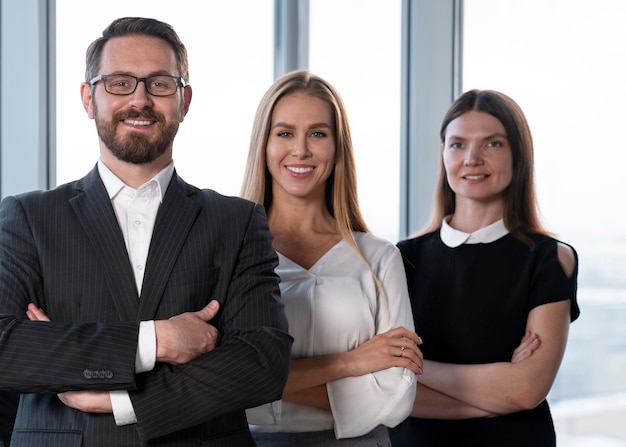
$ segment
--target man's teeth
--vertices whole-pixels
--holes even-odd
[[[151,124],[153,122],[149,121],[145,121],[137,120],[127,119],[126,118],[125,123],[137,126],[147,126]]]
[[[314,169],[311,167],[295,167],[287,166],[287,169],[295,173],[305,173],[310,172]]]

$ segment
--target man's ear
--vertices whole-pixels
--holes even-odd
[[[184,119],[189,110],[190,104],[192,97],[192,89],[190,85],[186,85],[183,89],[183,103],[181,121],[181,123]]]
[[[89,118],[94,119],[94,115],[92,103],[93,98],[92,95],[92,86],[88,83],[85,82],[81,84],[81,95],[83,106],[89,117]]]

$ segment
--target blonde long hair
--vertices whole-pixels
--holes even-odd
[[[263,205],[268,211],[273,199],[271,178],[267,165],[266,149],[274,107],[280,99],[296,92],[300,92],[321,99],[330,105],[333,113],[336,145],[335,166],[333,172],[327,181],[325,199],[327,208],[335,220],[339,233],[347,240],[352,239],[352,231],[369,232],[358,204],[355,165],[351,135],[343,101],[335,88],[323,79],[304,70],[298,70],[286,74],[272,84],[263,97],[257,109],[252,130],[248,157],[240,196]]]
[[[353,231],[370,233],[358,204],[355,162],[351,135],[345,107],[341,96],[333,86],[322,78],[304,70],[296,70],[284,75],[273,83],[263,96],[257,109],[253,125],[247,162],[240,194],[244,198],[263,205],[268,212],[273,200],[271,176],[267,167],[266,148],[269,136],[273,111],[276,105],[281,98],[294,93],[303,93],[322,100],[329,104],[333,113],[336,149],[335,158],[335,167],[326,184],[325,199],[326,207],[335,221],[337,230],[357,256],[371,271],[380,294],[384,296],[383,290],[376,275],[356,244]]]

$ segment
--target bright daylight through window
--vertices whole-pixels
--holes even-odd
[[[580,258],[579,289],[580,319],[571,325],[568,346],[562,366],[549,398],[561,447],[593,446],[598,447],[626,446],[626,341],[626,276],[623,269],[626,264],[626,208],[622,204],[624,152],[615,137],[626,119],[623,105],[626,100],[622,75],[626,69],[626,59],[622,57],[626,32],[622,25],[626,12],[626,3],[620,0],[600,0],[595,2],[562,0],[529,0],[522,2],[503,2],[499,0],[474,0],[464,2],[464,89],[489,88],[503,91],[518,101],[527,115],[534,139],[539,201],[548,228],[577,249]]]
[[[548,228],[576,248],[580,257],[579,288],[581,318],[570,327],[570,341],[561,370],[549,397],[561,447],[595,446],[600,447],[626,446],[626,324],[626,230],[623,224],[626,212],[621,195],[624,159],[618,136],[625,120],[626,91],[623,87],[626,3],[622,0],[528,0],[521,2],[494,0],[470,0],[464,2],[463,87],[498,89],[516,100],[528,116],[535,143],[539,203]],[[88,119],[80,103],[79,88],[84,72],[84,49],[115,16],[124,15],[145,15],[147,11],[168,11],[157,18],[170,22],[187,43],[190,56],[190,81],[195,91],[191,108],[176,140],[175,163],[186,181],[231,195],[239,194],[255,108],[273,78],[274,0],[252,0],[233,2],[206,2],[203,14],[190,14],[188,10],[199,8],[194,0],[181,0],[175,4],[161,0],[109,1],[87,20],[75,21],[75,11],[85,9],[82,0],[57,0],[57,183],[81,177],[94,166],[98,151],[93,122]],[[333,83],[343,96],[350,119],[356,151],[360,199],[366,220],[376,234],[395,242],[399,237],[399,187],[401,0],[310,0],[310,69]],[[345,54],[353,55],[347,64]]]

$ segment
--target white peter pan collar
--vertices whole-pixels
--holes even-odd
[[[455,248],[463,244],[491,243],[499,239],[509,233],[504,224],[503,218],[472,233],[466,233],[453,228],[449,225],[450,215],[443,219],[440,231],[440,236],[445,245],[451,248]]]

